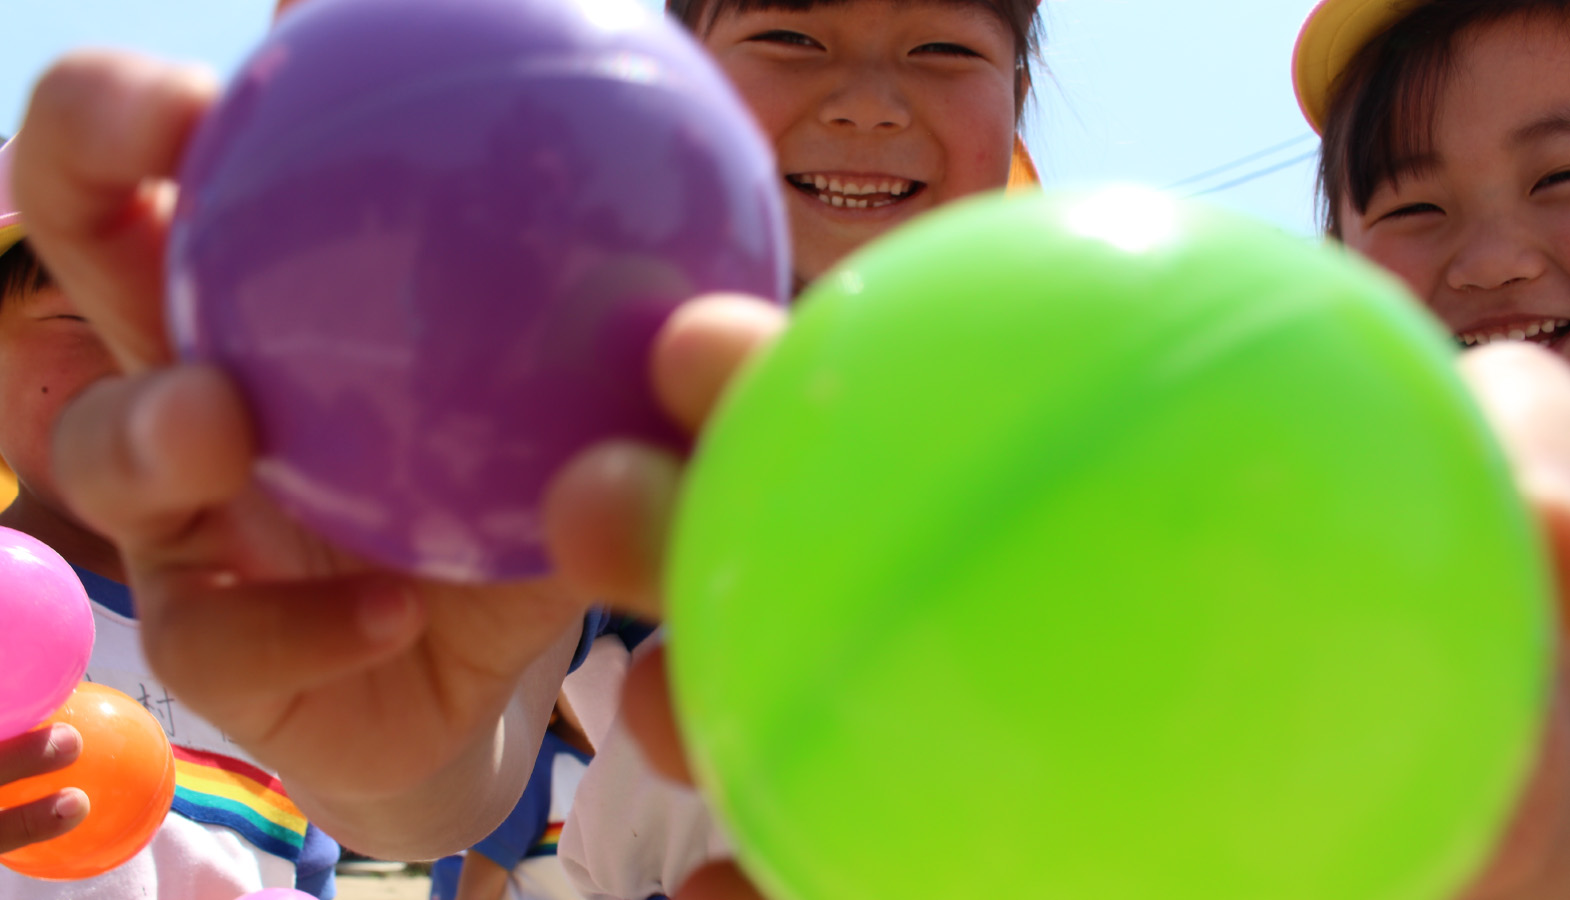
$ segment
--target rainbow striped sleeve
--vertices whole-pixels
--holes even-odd
[[[250,764],[219,754],[175,747],[176,785],[173,811],[191,820],[230,828],[257,847],[291,862],[298,862],[307,826],[305,817],[287,796],[281,782],[266,772]]]
[[[560,836],[564,824],[560,822],[550,822],[540,839],[525,853],[525,858],[531,858],[556,855]]]

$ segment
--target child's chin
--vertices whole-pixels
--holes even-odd
[[[880,229],[875,232],[870,231],[852,236],[830,236],[816,232],[809,236],[797,235],[793,249],[796,277],[800,283],[809,285],[857,250],[886,230]]]

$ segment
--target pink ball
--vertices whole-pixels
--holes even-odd
[[[316,900],[310,895],[293,889],[277,888],[271,888],[247,894],[237,900]]]
[[[63,703],[82,679],[91,655],[95,631],[90,602],[82,584],[68,563],[46,544],[16,530],[0,527],[0,650],[0,741],[24,733],[43,721]]]

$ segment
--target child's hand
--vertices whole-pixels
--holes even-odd
[[[55,431],[54,479],[64,499],[88,525],[118,545],[136,598],[146,653],[154,670],[184,701],[283,777],[309,818],[353,847],[393,858],[426,858],[473,844],[506,815],[524,784],[577,637],[586,603],[556,581],[468,589],[371,571],[298,528],[250,484],[254,447],[248,412],[229,380],[213,369],[173,365],[162,318],[163,257],[173,195],[168,181],[195,124],[216,95],[211,79],[201,74],[126,55],[91,53],[66,58],[41,78],[17,141],[14,193],[38,255],[106,342],[127,375],[89,387],[65,412]]]
[[[71,830],[86,817],[89,807],[87,795],[78,789],[68,788],[19,807],[0,810],[0,854],[57,837]],[[56,724],[48,728],[39,728],[0,743],[0,785],[61,769],[74,761],[81,751],[80,734],[69,725]]]
[[[559,481],[546,513],[553,553],[573,579],[648,615],[658,615],[661,555],[680,476],[675,462],[653,451],[628,446],[599,448],[580,458]],[[1570,597],[1570,367],[1530,345],[1509,344],[1466,355],[1462,369],[1511,453],[1523,491],[1539,512],[1561,580],[1561,603]],[[1567,663],[1540,762],[1497,855],[1463,900],[1512,900],[1570,895],[1570,798],[1570,667]],[[696,431],[741,362],[776,335],[783,323],[778,310],[734,300],[711,300],[687,306],[668,324],[656,353],[654,378],[659,396],[684,424]],[[670,778],[691,783],[668,698],[662,652],[655,650],[632,668],[623,695],[623,719],[642,745],[652,766]],[[676,900],[756,900],[760,895],[733,864],[721,863],[699,869],[676,895]]]
[[[659,591],[666,540],[681,477],[679,463],[668,454],[632,443],[593,447],[573,461],[557,479],[545,506],[545,523],[552,554],[562,574],[583,588],[653,620],[660,615]],[[652,370],[655,394],[675,420],[694,433],[703,426],[728,382],[750,356],[771,342],[785,326],[783,310],[743,297],[710,297],[686,305],[664,326],[655,349]],[[652,767],[668,777],[691,784],[673,717],[665,679],[663,650],[657,648],[637,661],[628,675],[622,698],[622,719],[640,743]],[[761,896],[733,863],[721,862],[698,869],[675,895],[675,900],[757,900]]]
[[[1461,368],[1512,457],[1519,485],[1537,510],[1558,575],[1561,620],[1570,608],[1570,369],[1557,357],[1531,344],[1509,343],[1463,354]],[[1555,703],[1533,776],[1494,858],[1463,900],[1525,900],[1570,896],[1570,781],[1570,660],[1561,659]]]

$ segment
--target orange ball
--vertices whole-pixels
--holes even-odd
[[[82,734],[82,751],[78,759],[64,769],[0,786],[0,809],[33,801],[70,786],[85,791],[91,804],[86,819],[62,836],[0,855],[0,864],[26,876],[48,880],[76,880],[98,875],[124,863],[149,843],[171,807],[175,788],[175,764],[167,737],[158,721],[129,695],[86,681],[40,727],[59,722],[70,724]]]

